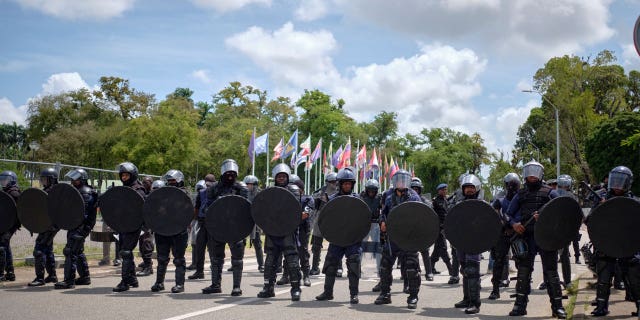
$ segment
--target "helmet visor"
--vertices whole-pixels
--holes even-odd
[[[630,186],[630,176],[627,174],[619,172],[611,172],[609,175],[608,184],[608,188],[611,189],[615,189],[628,190]]]

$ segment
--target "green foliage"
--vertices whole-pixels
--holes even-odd
[[[635,113],[622,113],[604,121],[597,127],[587,141],[585,146],[586,152],[586,158],[596,177],[602,177],[613,168],[620,165],[624,165],[630,168],[636,174],[640,173],[640,152],[630,144],[623,144],[622,141],[637,134],[638,128],[640,128],[640,114]],[[635,193],[640,192],[640,184],[636,183],[631,187]]]
[[[21,157],[25,154],[28,143],[26,140],[26,132],[24,127],[18,125],[14,122],[13,124],[0,124],[0,157],[5,158],[13,159],[17,159]]]

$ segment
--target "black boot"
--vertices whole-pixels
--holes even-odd
[[[151,291],[154,292],[159,292],[165,290],[164,284],[161,282],[157,282],[157,280],[151,288]]]
[[[374,303],[374,304],[378,305],[385,304],[389,304],[392,302],[391,299],[391,294],[389,293],[381,293],[376,299]]]
[[[191,264],[185,268],[190,271],[196,270],[197,266],[196,268],[197,262],[196,264],[197,256],[195,246],[196,245],[191,245],[192,249],[191,254],[192,252],[192,257]]]
[[[221,276],[224,260],[217,258],[213,258],[211,262],[211,276],[212,282],[211,286],[202,289],[202,293],[204,294],[221,293]]]
[[[76,279],[70,279],[72,280],[67,280],[56,283],[55,282],[54,288],[57,289],[70,289],[75,288],[75,285],[74,280]]]
[[[189,276],[188,277],[189,280],[200,279],[204,279],[205,277],[204,273],[202,272],[196,272]]]
[[[45,283],[54,283],[58,282],[57,273],[56,275],[55,261],[52,261],[52,263],[45,266],[48,276],[45,278],[44,279]]]
[[[162,291],[165,289],[163,282],[164,283],[166,272],[167,270],[168,260],[163,261],[159,258],[156,275],[156,280],[154,284],[151,288],[152,293],[153,292],[157,292]]]
[[[468,287],[469,285],[468,277],[463,277],[462,281],[463,287],[463,299],[460,301],[454,304],[455,309],[456,308],[468,308],[471,304],[470,300]]]
[[[284,271],[281,277],[276,283],[278,285],[285,285],[290,283],[289,275],[288,274],[287,270],[284,270]]]
[[[54,283],[58,282],[58,279],[55,273],[51,274],[44,279],[45,284],[46,283]]]
[[[407,308],[410,309],[415,309],[417,308],[418,298],[417,294],[410,294],[407,299]]]
[[[144,264],[141,269],[141,270],[136,273],[136,276],[142,277],[151,275],[152,273],[153,275],[153,268],[151,264],[144,263]]]
[[[381,290],[381,283],[380,281],[372,288],[372,292],[380,292]]]
[[[297,281],[292,281],[291,284],[292,287],[290,292],[291,294],[291,301],[299,301],[301,297],[301,293],[300,284],[299,280]]]
[[[516,295],[516,300],[513,307],[512,311],[510,311],[509,316],[523,316],[527,314],[526,307],[527,309],[528,298],[526,295],[517,293],[519,294]]]
[[[44,279],[38,278],[36,277],[32,282],[28,283],[28,286],[44,286],[45,284],[45,283]]]
[[[91,284],[91,280],[90,276],[85,276],[77,278],[74,281],[75,285],[89,285]]]
[[[560,280],[556,272],[555,274],[547,274],[547,287],[548,285],[547,291],[550,298],[551,307],[552,311],[552,316],[561,319],[566,319],[567,314],[565,310],[562,305],[562,293],[560,284]]]
[[[231,263],[232,263],[233,273],[233,288],[231,294],[233,296],[241,296],[242,294],[242,290],[240,289],[243,269],[243,260],[232,260]]]
[[[320,295],[316,296],[316,300],[322,301],[329,300],[334,300],[333,291],[336,277],[332,275],[326,275],[325,278],[324,286],[324,290]]]
[[[174,293],[179,293],[184,292],[184,288],[186,268],[186,260],[183,258],[177,258],[179,259],[174,259],[174,265],[176,266],[175,275],[175,280],[176,284],[175,286],[171,288],[171,292]]]
[[[610,294],[610,287],[608,283],[598,283],[596,286],[596,307],[591,313],[593,316],[598,317],[605,316],[609,314],[608,305],[608,301]]]
[[[500,293],[499,289],[500,285],[499,283],[493,283],[493,287],[491,292],[488,298],[490,300],[495,300],[500,298]]]
[[[260,298],[267,298],[274,297],[275,295],[274,289],[274,285],[271,281],[270,283],[266,283],[263,288],[258,294],[257,297]]]
[[[560,319],[566,319],[567,315],[566,311],[565,310],[562,305],[562,297],[558,298],[554,298],[552,303],[551,309],[552,307],[552,316],[557,318]]]

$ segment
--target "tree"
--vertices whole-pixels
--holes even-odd
[[[640,127],[640,114],[635,113],[622,113],[604,121],[597,127],[587,141],[585,146],[586,158],[596,177],[602,177],[612,169],[617,166],[622,165],[629,167],[633,172],[640,173],[640,153],[634,149],[633,145],[620,143],[624,140],[634,135]],[[635,193],[640,192],[640,184],[636,183],[632,188]]]
[[[100,90],[94,91],[93,94],[96,98],[96,102],[105,110],[113,110],[118,111],[122,119],[126,120],[130,120],[136,117],[146,114],[154,108],[156,104],[155,99],[153,94],[149,94],[142,92],[130,87],[129,80],[116,77],[103,77],[99,79],[100,85]]]
[[[26,132],[24,126],[18,125],[14,122],[11,124],[0,124],[0,144],[1,154],[3,158],[17,159],[23,156],[28,144],[26,140]]]

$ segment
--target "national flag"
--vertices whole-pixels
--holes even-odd
[[[292,135],[285,146],[284,147],[283,154],[282,152],[281,158],[284,159],[291,155],[295,155],[298,145],[298,130],[296,130]]]
[[[356,156],[356,165],[360,168],[362,168],[366,162],[367,158],[366,151],[366,145],[363,145],[363,146]]]
[[[398,167],[395,162],[393,158],[391,158],[391,161],[389,171],[389,177],[393,177],[394,174],[399,170]]]
[[[260,155],[258,154],[266,153],[268,149],[268,132],[263,135],[256,138],[255,137],[254,146],[254,151],[255,155]]]
[[[335,154],[333,154],[331,162],[333,167],[338,167],[340,157],[342,153],[342,145],[336,150]]]
[[[274,155],[271,161],[274,161],[280,159],[283,149],[283,139],[282,137],[278,144],[274,147],[273,152],[274,150]]]
[[[337,166],[339,169],[347,167],[351,165],[350,159],[351,157],[351,146],[350,137],[347,143],[344,148],[343,152],[341,154],[340,158],[339,165]]]
[[[309,135],[305,141],[300,144],[300,147],[301,149],[297,156],[300,157],[306,156],[310,154],[311,152],[310,147],[311,149],[311,143],[310,139],[311,135]]]
[[[374,148],[372,156],[370,162],[369,160],[369,165],[372,169],[376,168],[380,168],[379,167],[378,159],[376,153],[376,149]]]
[[[331,167],[327,159],[327,153],[328,152],[324,151],[323,156],[323,172],[325,175],[331,171]]]
[[[319,158],[321,154],[322,144],[322,138],[321,138],[315,148],[310,158],[310,162],[315,163],[318,158]]]
[[[255,129],[254,129],[251,136],[248,148],[248,154],[250,162],[254,163],[255,139]]]

